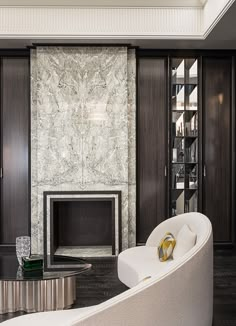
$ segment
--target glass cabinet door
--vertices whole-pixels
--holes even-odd
[[[195,58],[172,58],[171,62],[172,77],[171,84],[171,156],[171,214],[172,216],[186,212],[194,211],[198,211],[198,60]]]

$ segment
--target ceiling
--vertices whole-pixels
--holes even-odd
[[[98,0],[39,0],[0,0],[0,6],[86,6],[86,7],[90,6],[97,7],[103,6],[122,7],[158,7],[162,6],[167,7],[171,6],[172,7],[184,6],[189,7],[203,6],[207,0]]]
[[[220,20],[211,32],[206,39],[200,40],[182,40],[142,39],[116,39],[115,43],[126,43],[143,48],[164,49],[236,49],[236,29],[234,28],[235,24],[236,10],[236,2],[232,4],[232,5]],[[19,39],[7,39],[3,40],[0,40],[0,48],[21,48],[32,44],[33,43],[48,43],[48,40],[40,39],[33,39],[29,40]],[[101,39],[94,39],[86,40],[72,39],[68,40],[60,39],[62,40],[56,39],[58,40],[50,40],[50,43],[100,43],[114,43],[115,40]],[[0,0],[0,4],[5,1]],[[7,1],[11,3],[11,0]]]
[[[182,49],[236,49],[236,29],[234,28],[235,24],[236,12],[236,2],[232,4],[232,5],[216,25],[208,36],[203,40],[148,40],[144,40],[140,42],[141,47],[147,48]]]

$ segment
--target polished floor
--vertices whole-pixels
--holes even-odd
[[[215,251],[214,268],[214,326],[236,326],[236,251],[227,250],[221,251],[217,250],[219,251]]]
[[[215,251],[214,268],[214,326],[236,326],[236,252],[229,250],[219,251]],[[116,260],[108,259],[100,259],[92,261],[93,266],[92,270],[79,276],[77,280],[77,299],[74,307],[76,308],[98,304],[128,289],[117,279],[116,264]],[[8,314],[0,315],[0,322],[22,314],[23,313],[17,313],[13,314]]]

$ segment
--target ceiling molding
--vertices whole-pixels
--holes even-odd
[[[229,9],[235,1],[236,0],[218,0],[217,2],[214,0],[208,0],[204,8],[203,13],[203,39],[205,39],[210,33],[225,14]]]
[[[164,39],[168,40],[175,39],[193,39],[204,40],[234,2],[236,0],[207,0],[209,1],[199,0],[205,3],[205,7],[102,7],[74,7],[20,6],[16,7],[8,6],[0,6],[0,39],[108,39]]]

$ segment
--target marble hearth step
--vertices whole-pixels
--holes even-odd
[[[110,246],[63,246],[59,246],[55,253],[57,255],[61,255],[77,257],[107,257],[112,256],[112,247]]]

